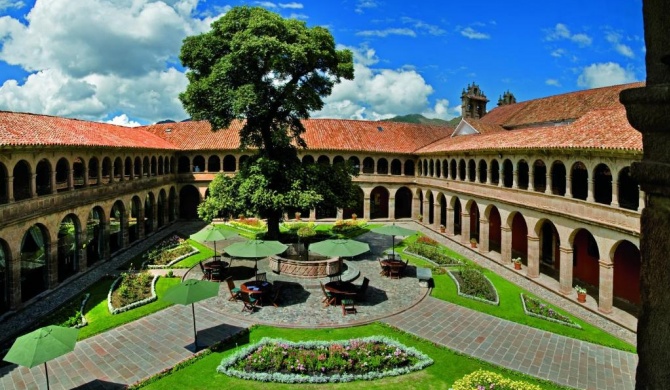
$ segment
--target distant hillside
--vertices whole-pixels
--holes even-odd
[[[427,118],[420,114],[407,114],[409,115],[398,116],[388,119],[382,121],[399,122],[408,123],[425,124],[441,126],[449,126],[454,127],[455,125],[451,123],[453,121],[447,121],[440,119],[436,119]],[[455,123],[458,124],[458,122]]]

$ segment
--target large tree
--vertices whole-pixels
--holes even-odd
[[[210,32],[186,38],[181,50],[180,59],[188,69],[189,87],[179,96],[185,108],[194,120],[208,120],[214,131],[228,127],[235,120],[244,121],[240,134],[241,148],[257,149],[257,154],[242,166],[237,176],[231,179],[220,178],[211,184],[210,195],[215,198],[201,206],[201,216],[210,217],[217,211],[257,213],[268,218],[268,234],[275,237],[279,231],[279,221],[285,209],[310,208],[322,202],[341,207],[349,205],[355,199],[350,169],[345,165],[303,167],[297,156],[297,148],[307,147],[301,135],[306,130],[300,120],[309,118],[310,112],[320,110],[324,104],[322,98],[330,94],[334,85],[342,79],[353,79],[352,53],[348,50],[337,50],[332,36],[327,29],[318,26],[310,28],[302,21],[285,18],[259,7],[236,7],[214,22]],[[326,179],[318,181],[314,177]]]

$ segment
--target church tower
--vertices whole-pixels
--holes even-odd
[[[497,105],[500,106],[514,104],[516,103],[516,99],[514,95],[508,90],[500,97],[499,98]]]
[[[462,118],[473,118],[478,119],[482,117],[486,114],[486,105],[489,101],[486,96],[477,85],[473,81],[472,85],[468,84],[467,90],[463,90],[461,97],[462,101]]]

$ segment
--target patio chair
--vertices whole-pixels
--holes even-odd
[[[257,273],[256,276],[256,281],[261,281],[266,282],[267,280],[267,274],[264,272],[260,273]]]
[[[400,268],[400,272],[403,273],[404,273],[408,265],[409,261],[409,259],[405,259],[407,260],[405,261],[403,266]]]
[[[256,309],[258,306],[259,301],[258,300],[247,293],[240,293],[240,299],[242,300],[243,304],[242,312],[245,312],[254,313]]]
[[[389,269],[389,277],[392,279],[400,279],[401,275],[401,271],[402,267],[398,266],[391,266]]]
[[[369,279],[366,277],[364,277],[362,285],[360,286],[356,292],[356,298],[362,301],[365,297],[366,292],[368,288],[369,283]]]
[[[323,304],[324,302],[324,307],[327,307],[336,304],[336,296],[327,291],[324,286],[322,282],[320,281],[321,288],[324,295],[324,297],[322,300]]]
[[[221,268],[217,267],[216,268],[212,268],[210,274],[210,279],[211,281],[220,282],[222,281],[222,275],[223,271]]]
[[[380,275],[384,276],[388,276],[390,267],[387,266],[382,263],[382,258],[378,258],[378,262],[379,262],[381,268]]]
[[[345,316],[348,314],[356,314],[357,310],[355,306],[355,302],[353,299],[347,298],[341,300],[341,303],[343,316]]]
[[[241,289],[235,286],[232,276],[228,276],[225,280],[231,296],[228,301],[237,301],[240,297]]]
[[[210,280],[211,278],[210,274],[210,270],[206,269],[203,264],[201,260],[199,263],[199,265],[203,275],[202,278],[202,280]]]

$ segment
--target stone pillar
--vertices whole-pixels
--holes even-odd
[[[363,214],[364,214],[363,218],[369,221],[371,213],[370,212],[370,199],[369,195],[365,195],[364,197],[363,208]]]
[[[14,178],[13,176],[9,176],[7,182],[7,191],[8,203],[13,202],[15,201],[14,196],[14,185],[13,187]],[[35,182],[34,177],[32,181],[33,183]],[[35,175],[32,176],[35,177]]]
[[[451,209],[448,203],[447,206],[447,217],[446,234],[449,236],[454,236],[455,234],[454,227],[455,229],[454,222],[454,211],[452,207]]]
[[[529,175],[528,190],[532,192],[536,191],[535,190],[534,181],[534,171],[533,167],[530,167],[529,171]]]
[[[336,213],[336,219],[338,220],[342,220],[343,218],[343,209],[341,208],[337,208]]]
[[[512,259],[512,229],[505,226],[501,226],[501,264],[509,264]]]
[[[47,245],[48,250],[49,249],[46,263],[47,269],[47,289],[53,289],[59,284],[58,279],[58,240],[57,238]]]
[[[86,272],[88,268],[87,261],[87,251],[83,244],[87,241],[87,231],[84,225],[84,227],[79,235],[78,242],[77,241],[78,246],[77,251],[78,257],[77,255],[78,263],[78,272],[82,273]]]
[[[498,187],[503,187],[504,185],[504,171],[502,167],[503,166],[501,163],[499,171],[499,176]]]
[[[568,295],[572,293],[573,285],[572,287],[573,279],[573,250],[571,247],[567,247],[559,246],[559,259],[555,260],[560,262],[560,280],[559,292],[564,295]]]
[[[395,197],[393,196],[389,196],[388,205],[388,216],[390,220],[395,220]]]
[[[8,280],[9,296],[9,304],[12,309],[20,308],[22,304],[21,291],[21,272],[20,249],[15,249],[17,250],[12,250],[11,257],[12,260],[9,264],[9,276]]]
[[[429,203],[427,197],[423,199],[423,212],[422,217],[423,215],[423,223],[428,223],[429,211]]]
[[[49,173],[51,173],[50,178],[50,186],[49,193],[52,194],[57,192],[56,189],[56,170],[53,170]]]
[[[119,249],[127,248],[129,244],[129,220],[130,214],[127,210],[123,212],[123,217],[121,222],[122,228],[121,226],[122,232],[122,244],[120,248]]]
[[[37,176],[38,175],[34,174],[32,176],[31,174],[30,187],[30,196],[31,198],[35,198],[37,195],[37,187],[36,180]]]
[[[615,207],[619,207],[618,197],[619,189],[619,185],[618,180],[614,177],[613,176],[612,185],[612,197],[611,206]]]
[[[514,189],[518,189],[518,171],[516,166],[514,166],[512,176],[513,176],[512,187]]]
[[[549,171],[546,175],[546,187],[544,193],[547,194],[552,194],[552,176]]]
[[[539,269],[540,265],[539,252],[539,237],[529,235],[527,238],[527,276],[533,278],[539,277]]]
[[[599,262],[600,267],[599,270],[599,295],[598,310],[604,313],[608,314],[612,313],[613,303],[613,271],[614,264],[606,260],[600,259]]]
[[[312,208],[314,209],[310,209],[309,220],[310,221],[314,222],[317,218],[316,211],[316,209]]]
[[[571,178],[566,174],[566,186],[565,195],[563,195],[567,198],[572,198],[571,184]]]
[[[595,181],[593,178],[589,178],[588,181],[588,190],[586,202],[593,202],[595,201],[594,196],[594,191]]]
[[[83,173],[83,187],[88,187],[88,174],[89,170],[88,168],[84,168]]]
[[[70,168],[69,170],[68,168],[68,191],[70,191],[74,190],[74,170]]]
[[[489,239],[490,227],[489,220],[484,217],[481,217],[479,223],[480,221],[480,234],[479,238],[478,249],[480,253],[487,253],[490,251],[489,246]],[[484,212],[479,215],[484,215]]]
[[[461,243],[469,247],[470,245],[470,216],[469,212],[462,212],[461,215]]]
[[[490,185],[492,184],[491,177],[492,176],[491,172],[492,172],[490,168],[488,168],[487,171],[486,183],[484,184]]]
[[[641,213],[645,206],[645,194],[640,188],[639,193],[639,202],[637,211]]]
[[[144,239],[146,234],[145,227],[145,218],[146,214],[145,209],[146,208],[142,207],[138,210],[138,214],[136,222],[138,240]]]
[[[102,258],[101,261],[105,261],[109,260],[111,255],[110,252],[110,223],[106,223],[101,225],[102,229],[102,247],[103,249],[101,254]]]
[[[420,214],[420,205],[419,198],[414,195],[413,194],[412,203],[412,216],[411,214],[412,219],[417,219],[419,214]]]
[[[440,224],[441,206],[440,202],[436,201],[433,204],[433,213],[434,217],[433,222],[433,227],[434,229],[439,231],[441,223]]]

